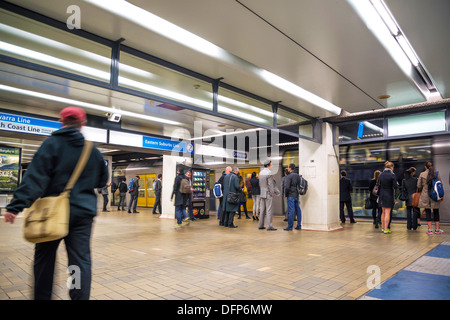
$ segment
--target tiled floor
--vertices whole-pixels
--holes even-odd
[[[427,236],[425,222],[419,231],[407,231],[404,224],[394,224],[390,235],[383,234],[369,222],[361,221],[355,224],[345,224],[342,230],[331,232],[307,231],[282,231],[286,224],[280,216],[274,220],[275,231],[258,230],[256,221],[244,219],[235,221],[239,228],[233,229],[219,227],[216,217],[195,221],[178,229],[174,228],[175,220],[160,218],[141,208],[139,214],[131,214],[114,211],[109,213],[100,213],[96,219],[92,241],[93,275],[91,299],[111,300],[166,299],[172,300],[187,299],[225,300],[246,299],[275,300],[304,299],[358,299],[370,291],[367,282],[370,275],[369,265],[379,267],[382,283],[389,279],[450,237],[450,228],[444,224],[445,234]],[[31,299],[33,245],[24,241],[21,234],[22,220],[19,216],[14,225],[5,224],[2,217],[0,223],[0,299]],[[66,264],[67,260],[63,242],[59,249],[55,278],[54,299],[68,299]]]

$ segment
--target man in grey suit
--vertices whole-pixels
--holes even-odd
[[[265,217],[267,216],[267,230],[271,231],[278,230],[272,227],[273,209],[272,205],[274,196],[279,196],[280,192],[276,184],[276,182],[271,171],[272,163],[269,159],[264,164],[264,168],[259,174],[261,194],[260,195],[261,202],[260,205],[260,213],[259,229],[265,229],[264,224]]]

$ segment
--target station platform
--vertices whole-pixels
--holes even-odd
[[[162,219],[147,209],[139,208],[140,213],[135,214],[114,210],[106,213],[100,212],[95,221],[92,242],[93,274],[91,300],[356,300],[381,299],[385,300],[422,299],[449,299],[449,262],[450,226],[444,223],[440,226],[446,233],[427,235],[425,220],[417,231],[408,231],[403,222],[393,222],[390,234],[384,234],[368,220],[358,219],[356,224],[344,224],[342,229],[330,232],[300,230],[284,231],[287,223],[280,217],[273,218],[276,231],[258,230],[258,222],[244,216],[234,221],[239,227],[235,229],[220,227],[214,214],[208,219],[199,219],[177,229],[173,219]],[[0,300],[32,300],[32,275],[33,245],[22,239],[22,219],[20,215],[12,226],[0,220]],[[67,286],[67,255],[62,241],[58,251],[55,275],[53,300],[69,300]],[[379,289],[369,287],[373,266],[379,269]]]

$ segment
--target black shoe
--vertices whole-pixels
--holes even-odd
[[[275,231],[278,229],[274,228],[268,228],[267,231]]]
[[[134,213],[138,213],[140,212],[134,211],[132,212]]]
[[[354,220],[353,220],[349,223],[353,223],[352,224],[357,222]]]
[[[233,224],[234,225],[227,226],[230,228],[238,228],[238,226],[237,226]]]
[[[301,227],[297,227],[294,229],[298,230],[301,230]]]
[[[292,229],[286,228],[282,230],[286,231],[292,231]]]
[[[259,227],[258,229],[262,230],[263,229],[267,229],[264,227]]]
[[[128,213],[132,213],[129,209],[128,212]]]

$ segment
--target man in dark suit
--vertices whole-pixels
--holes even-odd
[[[155,203],[153,209],[153,214],[156,214],[156,210],[157,208],[160,215],[162,213],[161,204],[162,183],[162,174],[160,174],[159,173],[158,178],[155,183],[155,187],[154,191],[155,195]]]
[[[342,223],[345,223],[344,206],[344,204],[347,208],[348,215],[351,223],[356,223],[353,216],[353,211],[352,207],[351,194],[352,190],[353,190],[351,182],[346,176],[347,176],[347,174],[345,170],[341,170],[340,187],[340,219]]]

